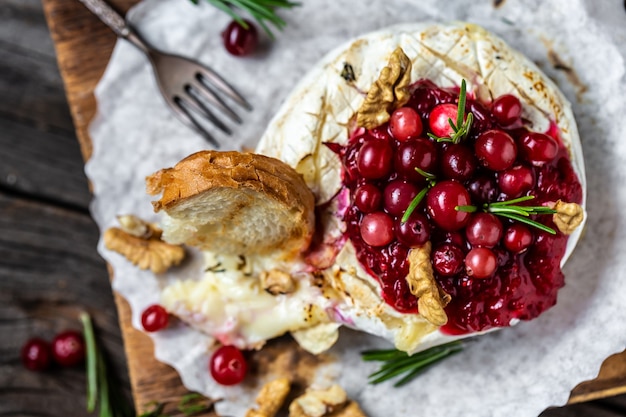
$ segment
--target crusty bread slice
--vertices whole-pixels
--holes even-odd
[[[266,254],[278,252],[285,256],[301,252],[309,246],[314,228],[314,197],[302,178],[294,169],[277,159],[250,153],[210,151],[203,151],[188,156],[172,168],[163,169],[147,177],[147,192],[152,195],[162,193],[161,199],[152,203],[156,212],[163,210],[168,214],[162,222],[164,240],[170,243],[185,244],[224,254]]]

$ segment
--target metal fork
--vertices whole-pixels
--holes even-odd
[[[147,55],[151,64],[160,90],[168,105],[181,121],[204,137],[218,149],[220,144],[195,116],[204,117],[227,135],[232,133],[228,126],[217,117],[204,101],[209,103],[216,109],[223,113],[236,123],[241,124],[242,120],[226,103],[219,95],[221,93],[247,110],[252,110],[251,105],[233,88],[216,73],[208,67],[188,58],[173,54],[165,53],[150,45],[136,33],[122,17],[103,0],[80,0],[84,5],[121,38],[125,39]]]

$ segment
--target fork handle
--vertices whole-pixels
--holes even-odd
[[[131,28],[126,22],[124,18],[118,13],[107,3],[103,0],[78,0],[87,8],[120,37],[129,41],[134,45],[145,52],[147,52],[150,48]]]

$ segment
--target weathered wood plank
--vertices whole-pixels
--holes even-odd
[[[19,354],[21,345],[30,337],[37,336],[50,340],[58,332],[68,328],[81,329],[77,318],[80,311],[86,310],[94,317],[99,339],[109,355],[116,375],[121,377],[120,387],[125,388],[125,396],[130,396],[126,365],[116,311],[105,264],[95,251],[98,233],[96,226],[88,215],[9,196],[0,193],[0,305],[0,415],[76,416],[85,415],[85,373],[83,367],[63,370],[56,369],[40,374],[25,370],[21,365]]]
[[[0,173],[0,187],[24,194],[35,196],[62,204],[71,205],[86,211],[91,198],[78,143],[73,132],[69,131],[61,131],[51,132],[39,129],[33,125],[21,123],[0,115]],[[0,87],[0,97],[3,91]]]
[[[44,58],[50,61],[54,61],[55,57],[53,43],[46,25],[45,18],[43,14],[42,5],[40,0],[2,0],[0,10],[0,37],[3,43],[18,47],[34,55]]]

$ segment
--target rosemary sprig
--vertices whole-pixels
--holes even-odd
[[[456,123],[449,117],[448,122],[455,133],[449,137],[439,137],[431,133],[427,134],[430,138],[439,142],[449,142],[457,144],[466,138],[469,133],[474,117],[470,111],[465,118],[466,92],[466,83],[464,79],[462,79],[457,108],[457,118]]]
[[[551,234],[556,234],[555,230],[530,218],[531,215],[554,214],[556,210],[543,206],[530,206],[516,205],[519,203],[533,200],[535,196],[530,195],[510,200],[486,204],[483,205],[484,211],[520,222],[544,231]],[[477,206],[455,206],[456,211],[470,212],[474,212],[478,210]]]
[[[426,178],[427,182],[427,186],[418,193],[413,199],[405,211],[401,219],[401,223],[407,222],[411,215],[421,202],[426,195],[429,189],[433,187],[436,183],[436,176],[433,174],[425,171],[418,167],[414,169],[421,175]]]
[[[286,22],[276,14],[276,9],[290,9],[301,4],[287,0],[205,0],[220,10],[226,13],[247,29],[248,27],[240,13],[240,11],[246,12],[253,17],[264,30],[271,39],[275,37],[265,22],[269,23],[279,30],[281,30],[286,26]],[[198,4],[200,0],[190,0],[193,4]]]
[[[381,366],[379,370],[369,375],[369,383],[374,384],[378,384],[394,378],[402,376],[393,386],[398,387],[404,385],[412,380],[431,366],[459,352],[463,349],[463,343],[459,341],[455,341],[431,348],[413,355],[409,355],[405,352],[393,349],[391,350],[375,350],[362,352],[362,359],[365,361],[378,361],[385,362]]]

